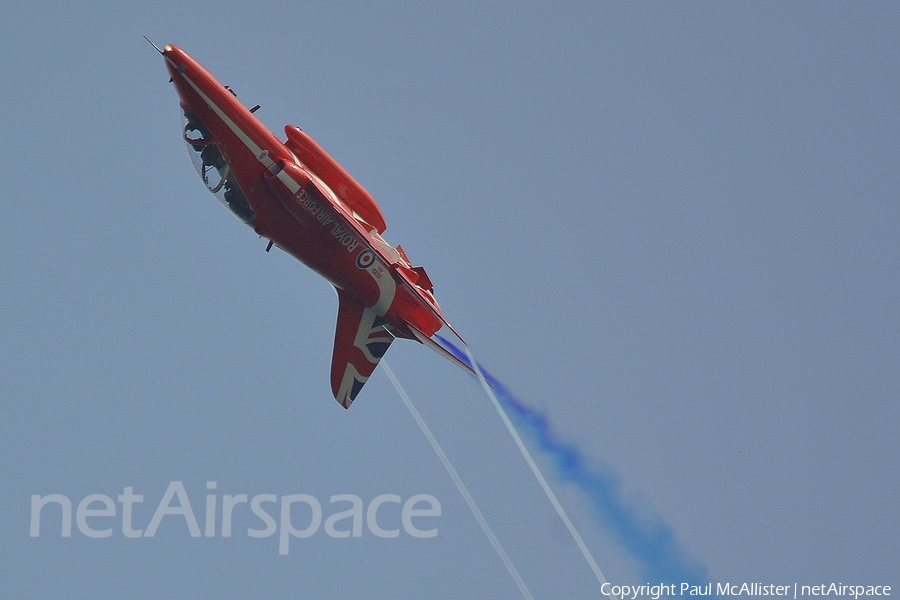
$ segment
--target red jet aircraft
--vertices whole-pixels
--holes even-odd
[[[248,110],[228,87],[221,84],[198,62],[177,46],[167,45],[160,51],[176,88],[183,113],[183,136],[193,163],[208,190],[256,233],[270,240],[267,250],[276,245],[320,274],[337,289],[339,306],[331,372],[332,391],[339,404],[348,409],[396,336],[415,340],[428,346],[471,372],[470,366],[445,347],[436,332],[444,326],[456,333],[445,319],[433,295],[432,283],[422,267],[413,267],[402,248],[389,246],[380,235],[387,229],[382,213],[371,195],[306,133],[296,126],[285,126],[286,141],[281,141],[253,114],[258,106]]]

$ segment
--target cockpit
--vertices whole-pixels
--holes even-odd
[[[211,193],[237,216],[244,223],[250,223],[256,215],[211,133],[194,114],[183,112],[183,136],[191,161],[204,184]]]

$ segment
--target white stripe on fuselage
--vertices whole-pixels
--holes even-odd
[[[245,145],[262,164],[268,169],[274,165],[274,161],[268,156],[268,152],[264,152],[245,132],[232,121],[229,116],[207,96],[198,85],[193,82],[185,73],[181,73],[182,78],[187,82],[204,101],[220,118],[229,128]],[[177,67],[167,56],[170,63]],[[294,184],[299,190],[299,186],[294,182]]]

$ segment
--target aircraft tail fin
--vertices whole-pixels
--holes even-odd
[[[334,346],[331,374],[332,390],[337,401],[346,409],[350,406],[393,341],[395,337],[385,329],[383,320],[372,310],[342,290],[337,288],[339,307]]]

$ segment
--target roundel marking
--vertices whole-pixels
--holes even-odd
[[[375,256],[373,252],[369,250],[363,250],[358,254],[356,261],[356,265],[361,269],[365,270],[373,264],[375,260]]]

